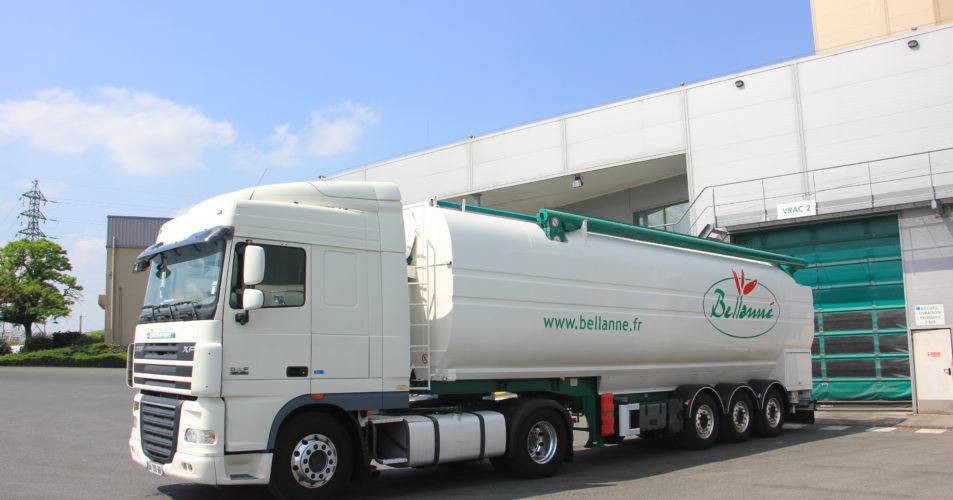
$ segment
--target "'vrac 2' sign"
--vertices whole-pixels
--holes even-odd
[[[806,200],[797,202],[781,204],[777,205],[777,219],[785,219],[817,215],[816,208],[816,200]]]

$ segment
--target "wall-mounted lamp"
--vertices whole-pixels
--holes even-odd
[[[745,83],[744,81],[739,79],[734,82],[736,87],[739,89],[743,89],[745,87]]]
[[[575,175],[575,176],[571,184],[571,188],[581,188],[583,185],[583,180],[581,175]]]
[[[910,50],[915,50],[919,48],[919,43],[918,41],[914,39],[915,40],[909,40],[907,44],[908,48],[912,49]]]

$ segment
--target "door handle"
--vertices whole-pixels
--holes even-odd
[[[947,375],[953,375],[953,373],[950,372],[953,371],[953,369],[949,368],[945,368],[944,371]]]
[[[286,375],[289,377],[308,377],[308,370],[307,366],[290,366],[286,368]]]

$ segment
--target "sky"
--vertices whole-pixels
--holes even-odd
[[[809,0],[558,1],[291,1],[279,2],[170,0],[165,2],[0,0],[0,219],[0,243],[14,241],[25,224],[20,197],[35,179],[47,200],[43,232],[65,248],[84,291],[71,316],[47,325],[47,332],[78,329],[81,318],[86,332],[104,327],[104,313],[96,298],[106,290],[106,215],[173,217],[204,198],[254,185],[306,180],[484,134],[697,81],[814,54]]]

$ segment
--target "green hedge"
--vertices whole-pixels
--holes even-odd
[[[54,366],[77,367],[126,367],[126,352],[121,346],[103,343],[96,343],[87,345],[77,345],[55,349],[43,350],[24,353],[10,354],[0,357],[0,366]]]

